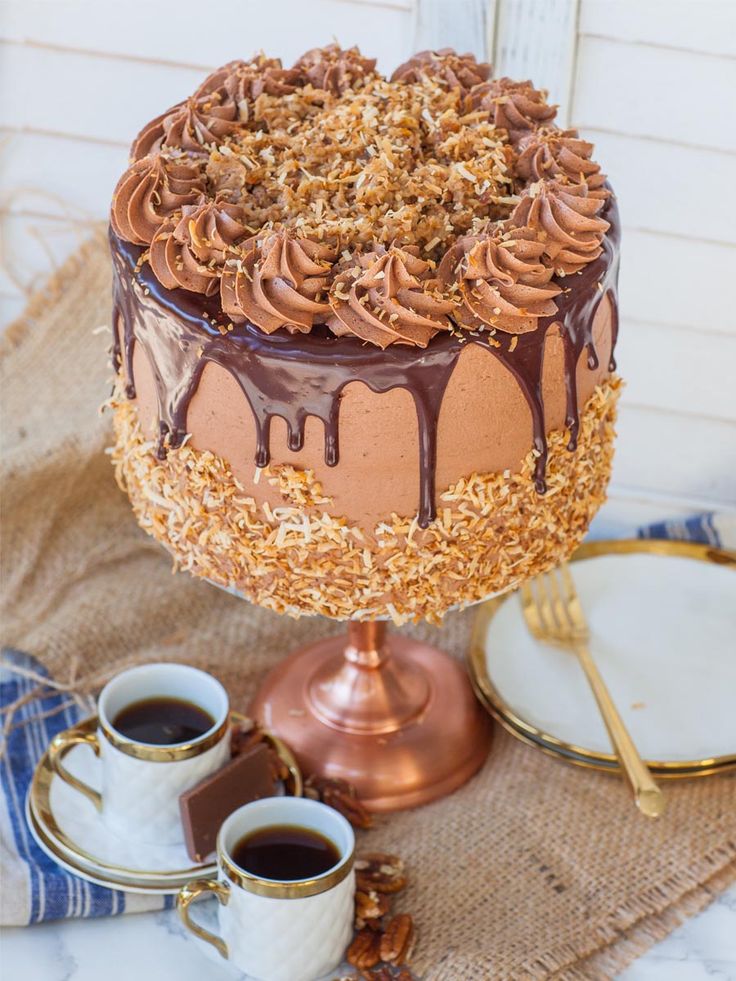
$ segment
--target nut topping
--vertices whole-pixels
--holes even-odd
[[[380,952],[382,938],[380,933],[366,928],[357,933],[348,949],[346,958],[349,964],[361,970],[373,967],[381,961]]]
[[[390,894],[399,892],[406,886],[407,882],[404,872],[404,863],[398,856],[382,853],[369,853],[362,856],[355,863],[357,887],[362,890],[373,890],[379,893]]]
[[[354,827],[362,829],[370,828],[373,823],[371,815],[358,798],[355,788],[347,781],[337,778],[320,777],[313,775],[307,779],[304,789],[305,796],[315,800],[319,800],[341,813],[350,823]]]
[[[412,917],[408,914],[404,913],[396,916],[389,922],[380,940],[380,959],[390,964],[401,964],[407,961],[411,955],[415,940],[415,932]]]
[[[389,912],[391,900],[387,894],[378,893],[373,889],[364,890],[358,889],[355,896],[355,927],[359,930],[369,925],[374,930],[380,919]]]

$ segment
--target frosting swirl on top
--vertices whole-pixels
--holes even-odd
[[[439,330],[449,330],[451,325],[448,316],[454,307],[454,302],[441,295],[438,282],[430,276],[431,265],[419,258],[414,247],[392,247],[387,250],[380,249],[358,257],[358,266],[347,269],[337,276],[329,301],[335,314],[326,323],[337,336],[351,334],[384,348],[395,343],[409,343],[424,348]]]
[[[509,219],[509,226],[513,228],[528,227],[543,244],[544,253],[551,261],[557,275],[568,275],[578,271],[600,255],[602,238],[610,226],[608,222],[597,216],[605,201],[591,195],[585,183],[572,185],[554,181],[540,181],[526,188]]]
[[[586,182],[591,196],[604,198],[610,194],[605,187],[606,177],[601,171],[600,166],[591,159],[594,148],[593,144],[581,139],[577,130],[562,130],[554,128],[544,128],[523,138],[518,145],[519,154],[516,164],[516,175],[526,182],[558,178],[574,183]]]
[[[440,279],[446,284],[457,283],[461,302],[453,314],[453,320],[470,329],[489,327],[511,334],[520,334],[536,329],[540,317],[552,316],[557,310],[554,299],[561,291],[560,287],[552,283],[553,269],[544,263],[544,246],[530,229],[518,229],[505,236],[499,228],[495,235],[463,238],[448,252],[439,269]]]
[[[337,43],[309,50],[296,61],[294,67],[314,88],[327,90],[334,95],[341,95],[348,90],[359,86],[375,72],[376,59],[370,59],[363,57],[358,47],[354,46],[348,49],[342,49]]]
[[[217,291],[223,266],[237,243],[241,242],[249,233],[243,222],[242,209],[233,204],[211,201],[205,201],[198,205],[185,205],[178,220],[174,217],[165,222],[158,231],[150,246],[149,261],[154,274],[165,287],[171,289],[179,287],[195,292],[211,295]]]
[[[383,348],[395,343],[425,347],[439,331],[457,328],[524,333],[555,312],[559,287],[553,278],[576,273],[600,255],[608,224],[599,214],[611,192],[587,142],[575,131],[555,127],[555,108],[530,81],[490,80],[490,66],[447,48],[415,54],[386,81],[357,47],[343,49],[334,44],[307,52],[290,68],[264,55],[229,62],[208,76],[193,95],[147,124],[133,145],[134,161],[116,186],[110,220],[116,235],[149,250],[142,255],[164,287],[220,296],[223,311],[236,322],[248,321],[263,331],[307,332],[323,323],[337,336],[350,334]]]
[[[250,60],[234,60],[224,65],[208,76],[195,93],[195,98],[214,92],[228,95],[238,105],[245,100],[253,101],[264,93],[274,96],[281,96],[293,93],[300,83],[300,73],[294,69],[285,69],[279,58],[268,58],[262,54]]]
[[[325,295],[329,275],[336,255],[329,247],[306,239],[299,239],[284,229],[269,235],[259,243],[256,239],[239,256],[228,261],[222,275],[221,294],[223,309],[235,322],[249,321],[267,333],[271,333],[283,326],[290,332],[309,332],[314,324],[324,322],[330,311]]]
[[[506,129],[511,140],[515,142],[544,123],[551,121],[556,116],[556,106],[547,105],[546,92],[535,89],[530,81],[515,82],[506,77],[486,82],[475,87],[469,93],[470,108],[487,111],[495,127]]]
[[[485,82],[490,75],[491,65],[487,63],[479,63],[472,53],[459,54],[451,48],[444,48],[436,51],[427,50],[419,52],[397,68],[391,77],[391,82],[417,83],[427,79],[432,79],[452,89],[456,88],[467,93],[475,86]]]
[[[131,149],[131,155],[136,160],[158,150],[162,147],[171,147],[201,153],[205,146],[217,143],[238,130],[238,110],[234,101],[217,92],[198,97],[191,97],[155,119],[140,132]]]
[[[183,156],[168,158],[158,153],[136,161],[125,173],[116,186],[111,213],[111,222],[117,236],[136,244],[149,244],[160,227],[163,220],[185,206],[197,203],[204,195],[206,186],[201,159]]]

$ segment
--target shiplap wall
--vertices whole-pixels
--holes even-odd
[[[495,0],[491,47],[497,73],[531,78],[562,106],[562,119],[596,144],[596,156],[616,187],[622,216],[621,321],[618,361],[627,384],[622,401],[613,494],[618,500],[651,502],[661,512],[675,514],[701,507],[736,507],[736,307],[731,299],[731,284],[736,276],[736,198],[732,190],[736,173],[736,3],[732,0]]]
[[[730,298],[736,267],[736,219],[733,189],[736,154],[736,0],[269,0],[207,0],[208,25],[190,23],[188,0],[0,0],[0,302],[4,321],[22,309],[24,287],[62,258],[87,233],[89,221],[103,219],[133,133],[148,119],[192,90],[208,68],[262,47],[290,62],[301,52],[334,36],[344,45],[358,43],[388,71],[417,48],[445,44],[491,56],[497,73],[532,78],[560,103],[562,120],[578,127],[597,144],[597,156],[616,185],[624,222],[619,363],[628,383],[622,407],[613,500],[642,505],[642,513],[674,514],[700,507],[736,506],[736,308]]]

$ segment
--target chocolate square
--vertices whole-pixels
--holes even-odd
[[[213,774],[205,778],[180,796],[179,801],[187,851],[193,862],[202,863],[215,849],[217,834],[224,820],[239,807],[254,800],[275,795],[275,785],[270,764],[268,747],[263,743],[259,743],[246,752],[235,757]]]

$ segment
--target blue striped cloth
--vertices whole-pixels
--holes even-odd
[[[36,845],[27,827],[24,812],[25,801],[34,768],[52,737],[72,725],[89,712],[72,704],[62,707],[68,696],[53,692],[45,696],[40,706],[47,717],[39,720],[39,701],[27,704],[17,712],[0,767],[3,782],[0,803],[0,923],[18,925],[69,917],[93,917],[169,907],[173,904],[172,897],[144,896],[123,893],[88,883],[62,869],[51,861]],[[659,523],[638,531],[639,537],[680,539],[727,547],[736,546],[736,521],[709,512],[684,520]],[[20,652],[7,650],[3,652],[7,665],[0,675],[0,704],[5,707],[33,689],[37,683],[12,672],[14,664],[44,675],[44,669],[37,661]]]
[[[25,819],[25,803],[34,768],[54,735],[73,725],[92,711],[92,701],[86,709],[71,702],[67,694],[50,691],[47,695],[21,706],[16,712],[0,766],[0,925],[26,925],[48,920],[75,917],[96,917],[163,908],[173,906],[173,897],[124,893],[90,883],[64,870],[43,853],[34,841]],[[46,676],[44,668],[37,660],[17,651],[3,649],[4,666],[0,671],[0,705],[7,707],[37,687],[37,682],[13,672],[13,666]]]

